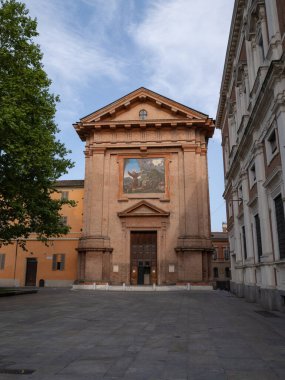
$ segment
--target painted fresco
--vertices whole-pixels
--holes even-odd
[[[165,193],[165,158],[131,158],[129,159],[124,159],[124,176],[123,187],[124,193]]]

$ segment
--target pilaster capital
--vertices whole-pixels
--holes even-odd
[[[254,151],[254,156],[257,157],[259,155],[263,155],[264,153],[263,148],[263,144],[258,142],[259,143],[255,143],[253,151]]]
[[[92,152],[93,156],[95,154],[104,154],[106,150],[106,148],[104,147],[94,147],[92,148]]]
[[[186,145],[182,145],[182,150],[185,152],[196,152],[196,145],[194,144],[188,144]]]
[[[248,174],[246,170],[242,170],[241,173],[241,175],[240,176],[242,181],[244,181],[248,179]]]

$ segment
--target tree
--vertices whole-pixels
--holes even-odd
[[[58,131],[55,121],[56,104],[60,99],[49,91],[51,82],[43,69],[42,56],[39,46],[34,41],[37,36],[37,22],[29,16],[25,5],[15,0],[0,0],[0,139],[0,244],[8,244],[14,239],[20,239],[24,245],[24,240],[32,233],[36,233],[39,239],[45,239],[67,233],[69,228],[61,223],[61,218],[59,212],[63,204],[75,205],[69,200],[55,200],[51,198],[52,193],[56,192],[55,183],[58,178],[74,165],[66,157],[68,152],[63,144],[57,140],[56,135]]]

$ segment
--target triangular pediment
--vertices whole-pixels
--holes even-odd
[[[140,120],[139,111],[143,109],[147,111],[147,120],[158,120],[179,119],[198,120],[207,118],[207,115],[197,111],[143,87],[142,87],[106,106],[84,117],[79,121],[82,123],[93,123],[103,121],[107,121]]]
[[[156,216],[165,217],[169,216],[169,212],[167,212],[155,206],[144,200],[143,200],[121,212],[117,213],[119,217],[136,217],[141,216],[139,217],[146,216]]]

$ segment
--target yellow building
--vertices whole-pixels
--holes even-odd
[[[69,286],[77,279],[77,253],[78,241],[81,235],[82,221],[82,208],[84,189],[84,180],[66,180],[57,182],[57,186],[59,193],[55,193],[53,197],[67,197],[77,202],[77,206],[73,208],[66,205],[62,207],[62,216],[63,222],[68,224],[71,228],[70,232],[65,236],[50,240],[47,245],[37,240],[35,236],[31,236],[27,241],[26,247],[27,251],[24,251],[17,242],[0,248],[0,286]]]

